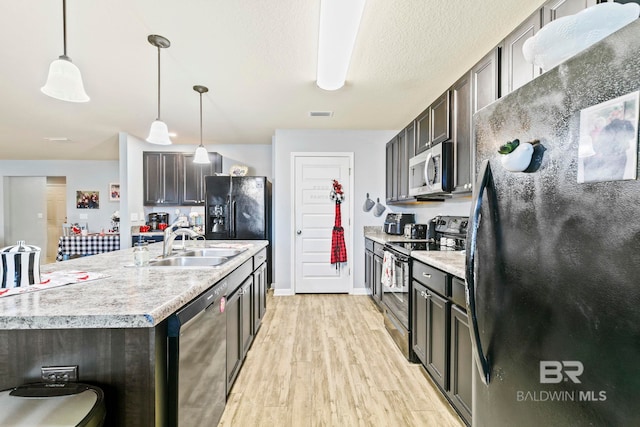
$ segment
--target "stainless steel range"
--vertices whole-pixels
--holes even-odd
[[[411,348],[411,336],[410,313],[412,289],[411,268],[411,251],[447,251],[464,250],[466,245],[466,233],[468,217],[452,216],[437,216],[431,220],[431,226],[434,231],[433,239],[388,241],[384,249],[382,280],[382,302],[385,327],[404,355],[410,360],[415,360]]]

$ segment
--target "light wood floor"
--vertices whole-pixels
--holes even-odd
[[[219,426],[249,427],[256,426],[452,426],[459,427],[463,424],[431,382],[425,378],[418,365],[410,363],[404,358],[384,329],[382,317],[368,296],[330,295],[302,295],[274,297],[269,294],[266,316],[230,394]]]

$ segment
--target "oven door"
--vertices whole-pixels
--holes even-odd
[[[410,265],[409,258],[404,255],[391,251],[394,256],[393,269],[394,269],[393,282],[390,287],[383,284],[382,301],[407,331],[409,328],[409,316],[410,276],[409,267]]]

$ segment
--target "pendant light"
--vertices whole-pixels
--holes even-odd
[[[170,44],[169,40],[162,36],[158,35],[148,35],[148,43],[158,48],[158,112],[156,120],[151,125],[149,134],[146,140],[147,142],[160,145],[170,145],[172,142],[169,137],[167,125],[160,119],[160,48],[168,48]]]
[[[59,59],[53,61],[50,65],[46,84],[40,89],[44,94],[57,99],[70,102],[88,102],[90,99],[84,89],[82,78],[79,68],[75,65],[67,55],[66,36],[66,0],[63,0],[63,40],[64,50],[63,55],[59,56]]]
[[[192,88],[200,94],[200,144],[196,150],[195,153],[193,162],[199,164],[206,164],[210,163],[210,161],[208,153],[202,142],[202,94],[208,92],[208,87],[197,85]]]

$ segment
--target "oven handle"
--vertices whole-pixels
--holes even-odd
[[[470,321],[470,331],[473,355],[482,381],[487,386],[490,381],[490,367],[488,359],[484,354],[480,337],[477,318],[476,301],[476,291],[474,261],[475,261],[477,236],[481,218],[481,210],[485,189],[492,183],[492,175],[488,160],[482,164],[479,178],[476,184],[476,191],[473,198],[471,216],[469,226],[470,234],[467,242],[466,257],[466,306]]]

